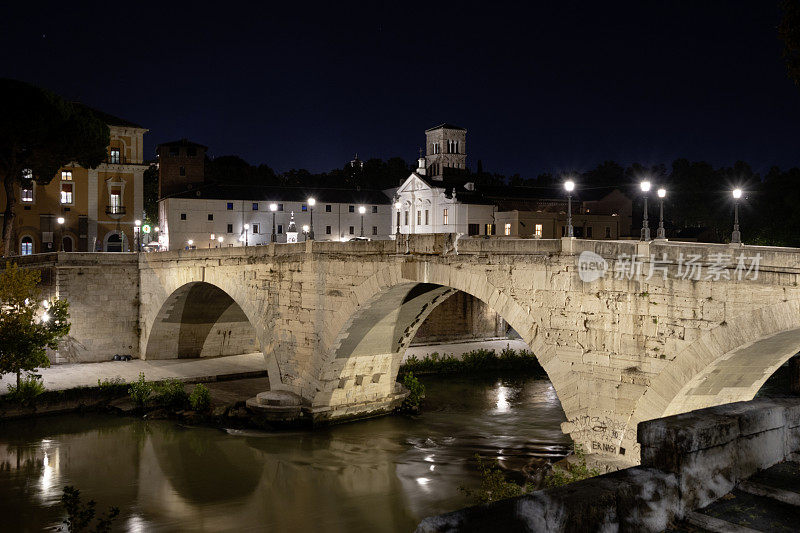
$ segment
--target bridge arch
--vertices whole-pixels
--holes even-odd
[[[336,321],[326,329],[326,337],[323,341],[327,348],[319,353],[317,392],[311,408],[336,410],[338,405],[347,410],[356,404],[378,400],[392,394],[403,354],[427,316],[454,292],[462,291],[484,302],[516,330],[536,355],[549,377],[558,395],[570,395],[572,383],[552,346],[545,341],[542,331],[546,316],[542,308],[522,307],[515,298],[492,283],[485,269],[428,262],[404,262],[383,268],[354,288],[352,297],[339,310]]]
[[[703,333],[695,341],[678,353],[674,360],[653,380],[636,405],[630,425],[634,427],[641,421],[728,403],[751,400],[774,372],[800,350],[800,301],[788,300],[738,315]]]

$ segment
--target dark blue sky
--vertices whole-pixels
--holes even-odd
[[[676,157],[706,160],[721,166],[745,159],[762,174],[772,165],[787,167],[800,164],[800,91],[787,79],[776,30],[779,14],[776,0],[636,1],[630,2],[522,2],[518,4],[455,2],[290,3],[257,7],[231,2],[141,5],[101,3],[89,8],[63,3],[0,8],[0,75],[29,81],[148,127],[147,154],[150,158],[157,143],[184,137],[209,145],[211,155],[239,154],[251,163],[265,163],[280,171],[299,167],[318,172],[343,165],[356,151],[363,158],[400,156],[411,162],[424,142],[424,128],[448,121],[468,128],[468,164],[474,169],[479,158],[487,170],[531,177],[542,171],[585,170],[604,160],[668,164]]]

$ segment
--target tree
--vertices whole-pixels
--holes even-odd
[[[13,253],[12,247],[17,199],[16,189],[20,185],[29,185],[31,180],[41,185],[47,185],[63,165],[75,162],[86,168],[94,168],[106,159],[109,140],[109,128],[103,121],[97,118],[92,110],[82,105],[67,102],[54,93],[23,82],[7,79],[0,79],[0,170],[6,198],[3,226],[3,256]]]
[[[56,349],[60,339],[69,333],[70,327],[67,300],[54,299],[44,309],[39,288],[40,276],[39,270],[21,269],[16,265],[7,262],[4,270],[0,271],[0,375],[7,373],[16,373],[17,390],[19,390],[22,371],[31,372],[40,367],[46,367],[50,365],[46,353],[46,348]]]
[[[158,196],[159,174],[157,165],[151,165],[143,172],[143,203],[146,223],[153,225],[158,225]]]
[[[800,86],[800,2],[797,0],[782,0],[779,5],[784,14],[778,27],[779,38],[784,42],[783,55],[787,68],[789,78],[798,86]]]

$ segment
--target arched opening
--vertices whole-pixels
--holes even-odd
[[[106,237],[104,245],[104,252],[120,252],[124,251],[123,244],[124,239],[122,234],[118,232],[110,232]]]
[[[144,356],[148,359],[164,359],[210,357],[236,355],[257,352],[261,350],[255,330],[243,310],[225,291],[214,285],[203,282],[191,282],[178,288],[165,300],[152,325]]]
[[[67,252],[74,252],[74,241],[72,236],[68,235],[64,235],[62,238],[62,251]]]
[[[30,235],[26,235],[21,238],[20,245],[20,255],[32,255],[34,252],[34,244],[33,239]]]

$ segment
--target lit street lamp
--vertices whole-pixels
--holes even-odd
[[[574,235],[572,220],[571,205],[572,192],[574,192],[575,184],[572,180],[568,180],[564,183],[564,187],[567,192],[568,200],[568,206],[567,229],[567,237],[573,237]]]
[[[402,205],[398,198],[397,200],[394,204],[394,208],[395,207],[397,211],[396,220],[396,239],[399,239],[400,235],[400,212]]]
[[[216,239],[216,237],[214,233],[210,234],[210,239],[208,248],[209,246],[209,249]]]
[[[187,249],[191,249],[194,243],[195,242],[191,239],[190,238],[187,242],[188,245]]]
[[[57,222],[59,226],[59,236],[60,244],[59,251],[64,251],[63,248],[63,225],[65,222],[65,218],[63,217],[57,217]]]
[[[142,221],[138,219],[134,221],[135,244],[136,246],[136,252],[139,253],[141,249],[141,229]]]
[[[361,227],[360,236],[364,238],[364,215],[367,209],[363,206],[359,206],[358,210],[361,215]]]
[[[663,188],[658,188],[657,193],[660,203],[659,226],[657,232],[657,239],[665,239],[664,216],[664,199],[666,195],[666,190]]]
[[[244,231],[244,245],[247,246],[248,244],[248,231],[250,227],[251,226],[247,223],[245,223],[243,227]]]
[[[738,209],[739,200],[742,195],[742,189],[737,188],[732,191],[732,195],[734,199],[734,224],[731,239],[731,244],[741,244],[741,234],[739,230]]]
[[[219,247],[222,247],[222,245],[224,238],[223,236],[218,236],[217,240],[219,244]]]
[[[310,240],[309,233],[310,229],[309,225],[303,225],[302,227],[302,231],[306,240]]]
[[[316,202],[315,198],[309,197],[307,201],[309,206],[310,212],[310,227],[307,233],[307,239],[314,240],[313,221],[313,209]]]
[[[650,241],[650,233],[648,217],[648,207],[647,203],[648,197],[648,193],[651,187],[650,181],[645,180],[640,183],[640,188],[643,193],[644,202],[643,217],[643,223],[641,231],[641,241]]]
[[[272,220],[272,228],[271,241],[269,242],[274,243],[276,240],[276,236],[275,215],[275,211],[276,213],[278,207],[276,203],[272,203],[268,206],[273,215]]]

